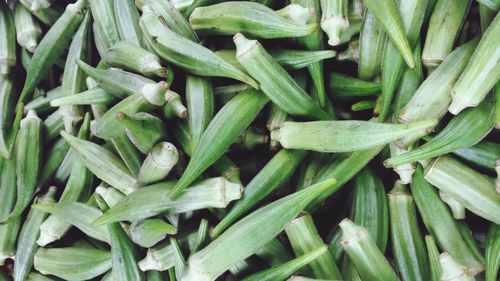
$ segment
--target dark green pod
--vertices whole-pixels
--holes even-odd
[[[381,66],[382,56],[386,39],[386,36],[384,32],[378,24],[372,13],[367,9],[364,15],[360,35],[358,73],[359,78],[368,81],[372,80],[380,74],[381,70]]]
[[[196,147],[203,133],[213,117],[215,104],[214,103],[214,96],[212,84],[210,79],[189,75],[186,78],[186,100],[188,115],[187,119],[188,121],[190,133],[191,134],[194,147]]]
[[[12,80],[8,76],[1,75],[0,78],[0,156],[7,159],[11,158],[12,148],[11,149],[10,139],[12,123],[14,118],[14,108],[13,106],[15,102],[14,92]]]
[[[338,73],[331,73],[329,77],[330,78],[329,85],[329,89],[334,93],[330,94],[336,97],[341,98],[360,97],[371,96],[375,96],[379,94],[382,88],[380,82],[369,82],[358,79],[345,75]]]

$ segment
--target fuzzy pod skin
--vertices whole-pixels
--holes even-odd
[[[190,184],[210,166],[218,160],[229,146],[236,141],[243,131],[255,118],[269,100],[265,95],[255,90],[248,90],[241,93],[234,98],[219,111],[212,120],[203,134],[197,146],[185,171],[179,180],[174,190],[170,196],[174,199],[179,197],[184,189]]]
[[[173,167],[177,162],[179,157],[178,152],[175,146],[168,142],[162,142],[155,145],[149,153],[142,165],[138,175],[138,180],[144,185],[154,183],[166,178],[169,173]]]
[[[129,194],[138,188],[138,180],[130,173],[128,169],[119,158],[109,151],[102,147],[94,143],[76,138],[77,137],[72,136],[65,132],[61,132],[62,136],[77,153],[79,157],[84,163],[87,168],[95,175],[126,194]]]
[[[466,266],[475,274],[482,272],[484,269],[484,259],[478,252],[477,246],[465,242],[465,238],[461,232],[457,223],[453,218],[447,206],[440,199],[437,191],[424,179],[424,175],[420,165],[415,171],[411,187],[412,194],[419,212],[428,231],[435,239],[441,249],[448,252],[459,262]]]
[[[327,34],[328,38],[328,44],[332,46],[339,45],[341,36],[345,30],[349,27],[349,22],[347,16],[348,1],[344,0],[336,0],[332,1],[326,0],[322,0],[321,3],[322,16],[320,25],[322,30]]]
[[[215,105],[213,89],[212,84],[209,78],[203,78],[198,76],[188,75],[186,78],[186,99],[187,109],[189,113],[187,118],[189,126],[189,130],[192,137],[194,147],[196,147],[204,132],[214,115]]]
[[[451,255],[444,251],[439,257],[439,262],[442,270],[441,273],[440,280],[464,281],[474,281],[476,280],[473,275],[468,269],[468,268],[461,264],[456,261]]]
[[[144,45],[143,39],[143,35],[139,25],[139,21],[140,17],[139,13],[135,5],[134,0],[113,0],[113,9],[117,28],[121,40],[124,40],[136,46],[141,47]]]
[[[179,280],[186,281],[196,280],[202,281],[214,280],[224,272],[240,261],[250,256],[280,233],[291,220],[295,217],[315,198],[337,181],[334,179],[329,179],[300,191],[296,192],[271,203],[253,212],[233,225],[220,236],[203,249],[190,257],[188,263],[188,268],[184,276]],[[255,229],[254,225],[260,225],[261,227]],[[222,259],[216,257],[225,257]]]
[[[167,68],[163,67],[158,56],[128,41],[120,41],[108,48],[103,59],[107,65],[121,68],[132,71],[136,73],[140,73],[145,76],[150,77],[152,76],[165,77],[169,74]]]
[[[429,280],[434,281],[440,281],[441,269],[439,262],[439,254],[440,254],[435,241],[432,235],[426,235],[425,238],[426,247],[428,255],[429,265],[429,269],[430,269],[429,273],[430,277]]]
[[[40,225],[47,216],[45,212],[35,209],[31,209],[28,216],[24,222],[18,238],[16,252],[16,261],[14,265],[14,281],[24,281],[30,272],[33,265],[33,260],[38,247],[36,240],[39,233],[39,229]],[[40,197],[35,199],[35,203],[42,204],[46,204],[53,202],[56,191],[55,187],[50,187],[46,194]]]
[[[431,117],[439,120],[447,113],[447,108],[451,101],[451,97],[449,93],[456,80],[467,64],[478,42],[478,39],[474,39],[463,45],[451,53],[447,57],[423,82],[419,87],[405,107],[401,111],[398,118],[398,122],[405,123],[427,119]],[[421,136],[417,135],[403,137],[401,140],[404,146],[410,146]]]
[[[134,243],[142,247],[147,248],[151,247],[161,241],[165,239],[166,235],[173,235],[177,233],[177,228],[167,223],[160,219],[149,219],[145,220],[141,220],[133,222],[130,226],[128,231],[131,239]]]
[[[12,70],[16,63],[16,36],[15,23],[12,15],[7,3],[2,2],[0,5],[0,74],[5,75],[10,74]]]
[[[382,29],[378,24],[372,13],[367,9],[364,14],[363,21],[361,28],[359,43],[358,77],[363,80],[370,81],[380,74],[381,70],[381,66],[382,56],[386,39],[386,35]]]
[[[122,112],[118,112],[116,115],[116,119],[126,128],[125,132],[127,136],[138,149],[144,154],[148,154],[154,146],[156,144],[160,141],[166,138],[167,134],[165,129],[165,125],[161,119],[147,113],[142,112],[128,115]]]
[[[148,43],[160,57],[176,65],[190,73],[202,76],[215,76],[232,78],[246,83],[257,89],[259,85],[249,76],[223,60],[210,50],[180,35],[169,29],[162,23],[159,15],[154,13],[148,5],[144,5],[140,23],[146,39]]]
[[[498,273],[500,266],[500,227],[498,224],[492,223],[487,234],[486,241],[485,249],[486,267],[486,271],[485,275],[486,281],[493,281],[497,280]]]
[[[235,205],[231,209],[211,232],[211,237],[217,237],[225,230],[250,210],[258,203],[278,188],[282,186],[291,176],[298,166],[306,154],[305,151],[299,150],[287,150],[283,149],[274,156],[267,164],[252,180],[245,188],[241,199],[237,201]]]
[[[91,248],[75,247],[70,247],[66,248],[41,248],[36,252],[34,265],[37,270],[43,274],[52,275],[68,280],[86,280],[94,278],[105,273],[111,269],[112,260],[110,251]]]
[[[94,21],[99,28],[102,33],[102,35],[107,43],[105,46],[107,49],[120,40],[120,35],[118,29],[117,23],[115,19],[114,5],[113,0],[89,0],[88,2],[91,10]]]
[[[444,61],[447,56],[452,50],[458,36],[471,2],[470,0],[451,1],[449,0],[438,0],[435,5],[429,22],[429,27],[427,31],[426,38],[423,50],[422,59],[423,63],[429,71],[431,71]],[[446,21],[442,20],[446,17]]]
[[[277,64],[257,40],[247,40],[242,34],[238,33],[233,38],[237,51],[236,56],[241,65],[258,81],[263,92],[275,103],[289,114],[318,119],[329,119],[328,114],[321,109],[278,63]]]
[[[396,182],[394,187],[388,195],[390,220],[391,224],[390,231],[393,251],[399,271],[403,280],[430,280],[430,271],[429,264],[423,238],[418,226],[416,209],[412,197],[405,186],[400,183]]]
[[[87,5],[86,1],[82,0],[78,0],[77,2],[68,5],[65,11],[51,27],[42,39],[34,53],[28,68],[26,80],[22,91],[18,103],[23,103],[28,99],[41,80],[48,72],[67,47],[71,39],[78,28],[84,17],[84,12]]]
[[[209,6],[196,8],[190,16],[189,21],[193,29],[199,32],[211,34],[212,33],[226,35],[233,35],[238,33],[242,33],[255,38],[265,38],[269,39],[273,38],[294,37],[304,36],[314,31],[318,28],[316,24],[300,24],[287,19],[281,16],[271,9],[261,4],[253,2],[245,2],[230,1]]]
[[[466,108],[478,106],[484,99],[500,78],[500,39],[498,35],[500,32],[500,16],[497,15],[483,35],[470,61],[471,63],[466,66],[462,74],[452,89],[452,102],[448,109],[450,113],[456,115]]]
[[[370,96],[376,95],[380,92],[382,88],[380,82],[369,82],[365,81],[352,77],[338,73],[330,73],[329,88],[333,93],[332,95],[338,98],[352,98]]]
[[[344,219],[340,224],[342,231],[342,246],[354,264],[358,272],[363,280],[400,280],[397,276],[386,259],[377,247],[369,232],[361,226],[355,224],[348,219]]]
[[[325,247],[325,244],[320,236],[312,218],[311,215],[306,213],[291,221],[285,228],[285,232],[290,242],[294,252],[297,257],[311,252],[320,247]],[[325,252],[312,261],[308,264],[308,268],[310,268],[313,274],[317,278],[337,280],[341,278],[340,272],[329,252]]]
[[[271,138],[280,142],[283,147],[289,149],[300,149],[311,150],[321,152],[350,152],[369,149],[391,142],[405,135],[426,130],[435,126],[437,121],[433,120],[420,121],[409,124],[387,124],[370,121],[343,120],[345,121],[323,121],[301,122],[285,122],[282,128],[271,133]]]
[[[8,132],[12,129],[12,124],[14,117],[14,110],[13,106],[15,103],[15,99],[13,86],[13,82],[9,77],[2,75],[0,78],[0,156],[6,159],[12,158],[12,150],[11,139],[12,133]]]
[[[142,188],[124,198],[102,216],[95,220],[92,224],[99,225],[125,220],[130,221],[147,218],[167,212],[172,214],[181,213],[212,207],[213,208],[225,208],[231,201],[241,198],[242,186],[228,181],[221,177],[203,180],[192,185],[186,189],[184,194],[176,200],[168,199],[176,182],[163,182]],[[151,200],[151,198],[162,198],[162,200]]]
[[[0,166],[1,170],[0,177],[0,198],[2,198],[2,203],[0,206],[0,220],[9,215],[16,202],[16,174],[15,159],[0,159]],[[21,217],[19,216],[8,223],[0,224],[0,265],[3,265],[6,259],[13,257],[15,253],[16,243],[19,230],[21,226]]]
[[[31,14],[21,3],[14,4],[14,20],[16,28],[16,37],[18,44],[28,51],[32,53],[35,51],[42,33],[41,29],[37,22],[36,22]]]
[[[425,170],[425,179],[430,183],[451,196],[470,211],[482,217],[495,223],[500,224],[500,196],[495,190],[494,181],[490,178],[477,172],[456,160],[450,157],[444,156],[440,156]]]

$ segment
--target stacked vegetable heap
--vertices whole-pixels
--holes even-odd
[[[240,1],[196,0],[0,0],[0,265],[0,281],[95,280],[135,281],[290,280],[439,281],[497,280],[500,262],[500,133],[492,129],[500,127],[500,0],[272,0]]]

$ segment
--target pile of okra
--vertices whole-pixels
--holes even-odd
[[[125,281],[314,281],[497,281],[500,264],[500,6],[500,0],[265,0],[243,1],[187,0],[0,0],[0,281],[102,280]]]

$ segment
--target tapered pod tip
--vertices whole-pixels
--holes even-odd
[[[250,40],[246,38],[243,34],[239,33],[238,32],[235,36],[234,34],[233,40],[235,44],[237,49],[236,56],[239,57],[243,56],[246,53],[252,49],[256,46],[257,46],[258,42],[257,40]]]
[[[445,252],[439,255],[439,262],[441,266],[442,270],[440,280],[447,280],[454,281],[452,280],[462,281],[475,280],[471,272],[464,266],[455,261],[447,252]]]

